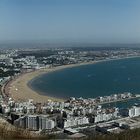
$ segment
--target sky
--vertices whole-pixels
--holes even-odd
[[[67,41],[72,42],[81,42],[104,43],[140,43],[140,0],[0,0],[0,41],[46,41],[63,42]]]

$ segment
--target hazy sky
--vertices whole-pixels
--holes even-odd
[[[49,41],[47,40],[56,41],[80,41],[98,43],[136,43],[140,42],[140,0],[0,0],[0,41],[9,40],[44,40]]]

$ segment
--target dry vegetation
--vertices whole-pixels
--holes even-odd
[[[138,128],[139,129],[129,130],[125,131],[118,134],[103,135],[97,136],[92,136],[92,135],[85,140],[140,140],[140,129]]]
[[[24,130],[13,126],[14,125],[9,124],[8,122],[1,118],[0,119],[0,136],[6,138],[32,138],[33,136],[28,130]]]

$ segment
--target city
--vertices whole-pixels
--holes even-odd
[[[48,99],[46,102],[37,102],[32,99],[27,100],[23,99],[19,100],[12,98],[12,93],[8,93],[9,83],[18,78],[21,75],[42,69],[52,69],[56,67],[60,67],[64,65],[91,64],[97,62],[108,61],[120,59],[131,58],[140,56],[140,49],[138,48],[134,49],[130,48],[104,48],[100,49],[96,48],[63,48],[33,49],[10,49],[0,50],[0,68],[1,72],[0,81],[1,89],[0,104],[1,122],[6,122],[12,126],[26,130],[33,133],[36,136],[55,135],[61,138],[83,138],[88,136],[89,131],[100,134],[117,133],[131,129],[140,128],[140,104],[135,104],[129,108],[119,108],[110,106],[106,108],[102,105],[113,102],[121,102],[133,99],[134,98],[140,98],[140,93],[134,94],[129,92],[121,93],[114,93],[113,95],[93,98],[87,98],[87,99],[80,97],[79,98],[73,97],[60,101]],[[20,89],[15,89],[19,93],[20,95]]]

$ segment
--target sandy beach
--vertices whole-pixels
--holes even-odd
[[[42,95],[41,95],[35,91],[33,90],[27,85],[29,81],[36,77],[41,75],[45,73],[53,72],[54,71],[63,69],[68,68],[75,67],[77,66],[90,64],[97,63],[95,62],[90,62],[88,63],[73,64],[69,65],[59,66],[52,68],[50,68],[42,69],[27,73],[20,75],[18,78],[14,79],[8,83],[5,87],[5,93],[7,94],[15,100],[18,101],[27,101],[28,99],[32,99],[35,101],[33,102],[45,103],[48,99],[54,101],[64,101],[64,99],[55,98],[53,97],[47,96],[47,94],[46,92],[46,96]]]
[[[48,100],[57,101],[64,101],[64,99],[54,98],[56,97],[47,96],[47,92],[45,96],[40,94],[37,92],[33,90],[28,86],[28,82],[32,80],[32,79],[45,73],[53,72],[59,70],[67,68],[75,67],[77,66],[93,64],[106,61],[112,61],[107,59],[105,60],[96,61],[92,62],[88,62],[76,64],[72,64],[68,65],[59,66],[51,68],[42,69],[27,73],[20,75],[18,78],[14,79],[8,83],[5,87],[5,93],[9,95],[15,100],[18,101],[24,100],[27,101],[29,99],[33,99],[34,101],[35,102],[44,103]],[[131,58],[134,58],[138,56],[133,56],[135,57],[130,57],[114,59],[115,60]],[[113,62],[113,59],[112,60]]]

